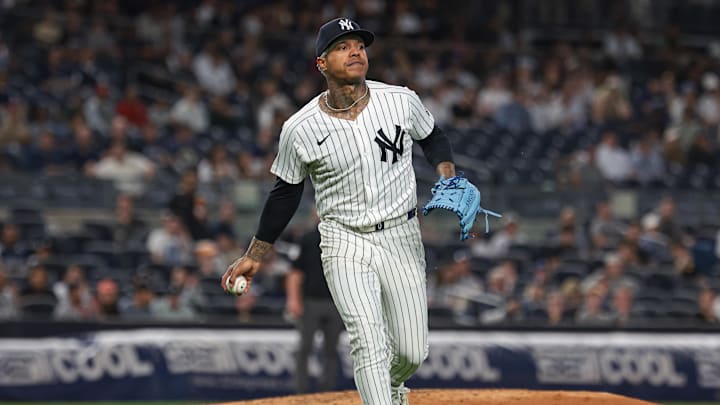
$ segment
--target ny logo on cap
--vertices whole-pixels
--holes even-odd
[[[344,30],[352,30],[353,28],[352,21],[348,19],[341,19],[343,20],[339,20],[338,23],[341,29]]]

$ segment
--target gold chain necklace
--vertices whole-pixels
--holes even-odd
[[[328,96],[329,90],[327,90],[324,94],[324,101],[327,108],[333,112],[342,112],[347,111],[353,107],[364,98],[368,95],[369,90],[369,86],[366,85],[366,90],[364,94],[359,98],[356,100],[349,106],[345,108],[334,108],[329,105],[328,100]]]

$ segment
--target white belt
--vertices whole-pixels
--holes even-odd
[[[404,215],[378,223],[377,224],[363,227],[352,227],[352,229],[358,232],[365,233],[381,231],[384,229],[393,227],[401,224],[413,218],[417,215],[417,208],[413,208]]]

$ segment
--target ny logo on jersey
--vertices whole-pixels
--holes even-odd
[[[378,136],[374,139],[380,148],[381,154],[381,162],[387,162],[387,150],[391,151],[393,154],[392,164],[396,163],[398,159],[398,155],[403,155],[404,147],[403,143],[405,132],[399,125],[395,125],[396,132],[394,141],[392,141],[385,135],[383,130],[381,129],[377,131]]]
[[[339,20],[338,23],[341,29],[344,30],[352,30],[353,28],[352,21],[348,19],[341,19],[343,20]]]

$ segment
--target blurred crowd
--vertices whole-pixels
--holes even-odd
[[[408,86],[418,92],[440,126],[450,129],[490,128],[521,140],[550,133],[554,144],[576,133],[583,140],[570,149],[550,149],[547,153],[556,182],[575,186],[596,181],[623,187],[668,187],[667,178],[680,178],[696,189],[720,188],[720,41],[687,39],[716,34],[711,23],[719,8],[707,2],[662,1],[648,9],[647,2],[589,1],[519,2],[410,0],[330,1],[246,1],[214,0],[174,1],[5,1],[0,4],[0,176],[29,172],[39,176],[79,175],[112,181],[119,192],[113,223],[86,224],[89,237],[64,238],[30,240],[25,222],[11,216],[4,223],[0,248],[0,314],[11,317],[25,310],[83,319],[115,315],[146,315],[191,318],[199,312],[228,311],[248,320],[252,311],[283,309],[282,277],[292,265],[294,230],[290,230],[253,290],[231,304],[207,291],[219,289],[216,278],[247,243],[237,233],[235,186],[267,179],[282,121],[324,88],[312,58],[315,33],[324,20],[347,15],[379,35],[370,50],[370,78]],[[624,323],[632,309],[652,315],[638,301],[638,286],[652,279],[648,270],[667,266],[671,289],[687,299],[684,313],[717,323],[720,310],[714,284],[718,246],[678,226],[671,196],[633,222],[615,220],[608,203],[599,204],[594,218],[578,218],[572,207],[561,211],[558,228],[539,246],[529,245],[518,233],[520,218],[507,219],[503,229],[445,258],[438,254],[430,273],[431,303],[470,323],[487,323],[548,317],[550,323]],[[160,221],[145,223],[132,210],[157,178],[170,178],[177,191],[167,202]],[[456,153],[474,159],[472,152],[456,147]],[[692,12],[706,17],[682,19]],[[128,274],[105,270],[120,267]]]
[[[561,211],[555,228],[547,233],[545,240],[532,244],[521,230],[520,220],[511,214],[505,217],[503,227],[487,238],[476,240],[468,247],[455,250],[439,247],[429,252],[436,255],[437,268],[429,276],[429,297],[431,309],[471,325],[509,323],[536,325],[563,325],[616,327],[651,325],[659,319],[670,320],[677,325],[697,323],[716,324],[720,321],[720,299],[717,295],[720,278],[719,268],[720,244],[714,236],[691,235],[679,224],[674,198],[666,197],[659,202],[657,207],[636,220],[622,220],[617,217],[608,201],[598,201],[594,215],[586,220],[578,218],[574,208],[568,206]]]

